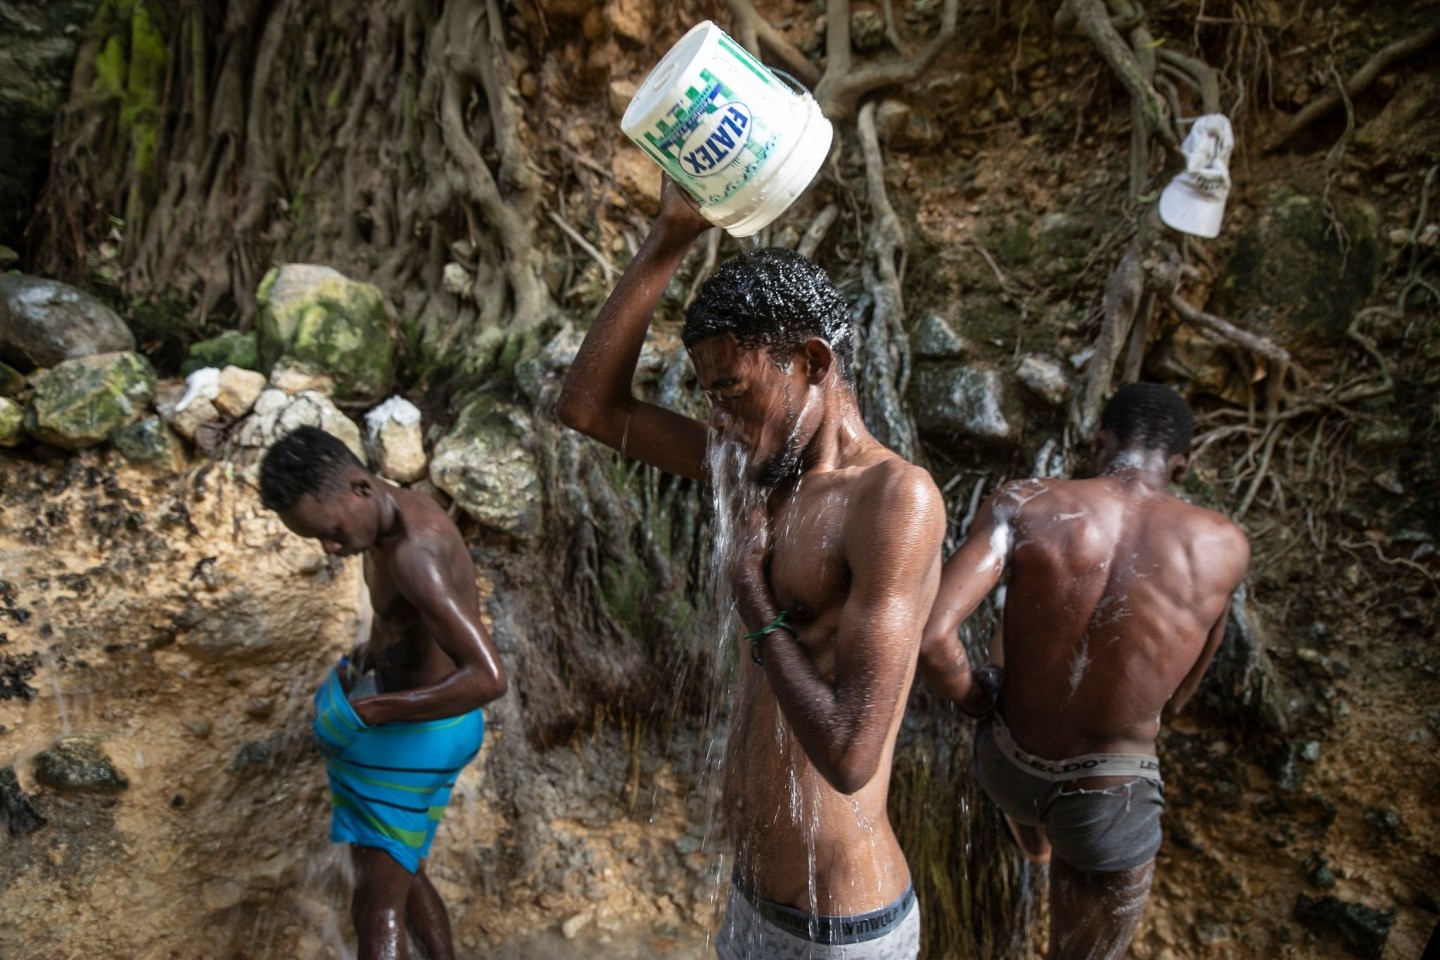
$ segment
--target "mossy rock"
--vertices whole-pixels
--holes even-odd
[[[1336,197],[1327,208],[1326,201],[1285,188],[1275,193],[1257,220],[1243,232],[1226,267],[1215,299],[1218,312],[1244,327],[1267,332],[1292,349],[1341,342],[1355,314],[1370,300],[1376,290],[1381,264],[1376,212],[1367,205]]]
[[[112,437],[113,444],[126,459],[133,463],[164,468],[178,469],[184,465],[185,454],[182,442],[176,433],[158,416],[150,416],[120,429]]]
[[[53,789],[70,792],[120,793],[128,788],[128,781],[97,743],[83,737],[73,736],[60,739],[53,746],[35,756],[35,778],[37,782]]]
[[[912,410],[916,410],[917,426],[927,435],[943,437],[960,437],[993,444],[1015,444],[1023,429],[1023,413],[1013,377],[1003,371],[979,366],[966,366],[950,363],[923,363],[917,366],[910,388]]]
[[[118,430],[140,418],[154,395],[156,383],[154,372],[148,360],[138,353],[122,352],[96,355],[67,361],[56,366],[35,385],[35,391],[25,415],[25,425],[28,432],[41,441],[68,449],[80,449],[102,443]]]
[[[263,280],[256,295],[259,303],[259,354],[263,367],[271,366],[284,355],[330,374],[336,382],[335,398],[338,403],[359,404],[376,402],[390,385],[395,346],[383,296],[376,286],[351,280],[330,267],[306,264],[288,264],[272,269]]]
[[[485,526],[521,539],[534,539],[541,531],[543,496],[538,468],[526,445],[534,430],[523,412],[483,398],[469,403],[461,412],[451,432],[436,444],[430,466],[430,481],[454,499],[465,512]]]
[[[187,376],[196,370],[206,367],[222,369],[227,366],[233,366],[248,370],[258,371],[262,369],[256,332],[227,331],[216,337],[196,342],[189,347],[187,358],[181,366],[181,374]]]
[[[24,409],[18,404],[8,399],[0,397],[0,446],[5,448],[14,447],[23,441],[25,434],[23,419]]]

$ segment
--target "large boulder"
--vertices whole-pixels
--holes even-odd
[[[1287,187],[1271,194],[1256,221],[1242,232],[1213,297],[1215,311],[1247,329],[1266,331],[1292,350],[1342,341],[1355,314],[1369,302],[1377,287],[1381,262],[1376,213],[1370,206],[1341,198],[1326,199],[1298,193]]]
[[[102,354],[61,362],[36,383],[26,415],[26,429],[31,435],[44,442],[68,449],[80,449],[102,443],[118,430],[140,418],[154,395],[156,383],[154,373],[148,360],[137,352]]]
[[[80,289],[58,281],[21,274],[2,274],[0,278],[0,358],[24,370],[54,366],[68,360],[104,353],[135,351],[136,343],[133,334],[117,314],[93,296]]]
[[[922,364],[916,369],[911,386],[912,407],[916,411],[917,425],[923,433],[948,437],[961,437],[989,443],[1012,444],[1018,441],[1023,425],[1021,408],[1012,377],[1002,371],[986,367],[948,364]]]
[[[389,385],[395,348],[383,295],[376,286],[351,280],[328,266],[287,263],[269,271],[258,288],[260,357],[264,364],[271,365],[284,356],[331,374],[336,384],[335,400],[341,404],[362,404],[377,401]]]
[[[497,405],[484,398],[464,407],[451,432],[436,444],[430,466],[430,480],[453,499],[466,513],[489,528],[523,539],[532,539],[540,534],[542,517],[542,492],[538,467],[526,444],[534,432],[528,417],[518,409]]]

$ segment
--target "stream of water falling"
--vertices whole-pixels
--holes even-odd
[[[740,520],[758,497],[758,492],[745,478],[746,457],[743,450],[736,444],[724,441],[712,431],[707,450],[707,466],[713,503],[712,540],[708,562],[706,591],[710,606],[709,616],[714,622],[713,655],[715,686],[707,700],[705,726],[708,733],[704,766],[707,777],[723,771],[724,742],[720,713],[731,699],[731,670],[734,639],[740,628],[740,616],[731,589],[727,564],[736,545]],[[707,805],[702,835],[704,846],[710,850],[719,833],[716,822],[717,805]],[[716,888],[717,897],[723,884]]]
[[[59,670],[49,647],[38,649],[38,664],[48,678],[53,692],[55,708],[60,720],[60,736],[69,737],[73,732],[70,715],[70,700],[78,695],[74,693],[66,693],[60,685]]]

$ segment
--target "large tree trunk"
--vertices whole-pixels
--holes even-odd
[[[77,279],[109,279],[126,297],[175,300],[203,318],[220,313],[243,329],[253,321],[257,283],[272,261],[322,261],[392,293],[419,360],[471,372],[484,368],[500,344],[552,324],[557,309],[543,278],[537,232],[540,189],[524,137],[499,0],[336,0],[319,4],[284,0],[236,0],[223,4],[106,0],[80,52],[70,101],[60,117],[50,180],[31,231],[32,261],[44,273]],[[442,274],[450,261],[463,268],[462,282],[442,288]]]

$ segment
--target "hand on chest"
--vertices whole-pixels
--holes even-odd
[[[849,591],[850,573],[845,553],[845,503],[834,494],[822,493],[811,497],[794,496],[772,513],[772,548],[768,568],[769,584],[776,603],[787,612],[787,619],[800,627],[838,614]]]

